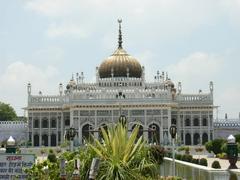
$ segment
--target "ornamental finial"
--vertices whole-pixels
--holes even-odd
[[[118,48],[121,49],[122,49],[122,41],[123,43],[122,38],[121,27],[122,19],[118,19],[119,27],[119,31],[118,44]]]

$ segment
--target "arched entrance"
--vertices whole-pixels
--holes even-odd
[[[193,139],[194,137],[193,142],[194,143],[192,144],[197,145],[200,143],[200,137],[199,133],[195,133]]]
[[[51,146],[56,146],[57,145],[56,140],[56,134],[51,134]]]
[[[187,145],[191,145],[191,136],[188,132],[185,136],[185,144]]]
[[[148,142],[154,144],[152,143],[160,144],[160,129],[158,125],[154,123],[149,126],[148,137]]]
[[[42,134],[42,145],[44,146],[48,146],[48,135],[44,134],[43,136]]]
[[[84,141],[90,141],[91,139],[92,134],[93,136],[93,132],[90,132],[90,130],[94,130],[93,129],[92,125],[88,124],[87,124],[83,126],[82,129],[82,143],[84,143]]]
[[[39,146],[39,135],[37,134],[35,134],[33,140],[35,141],[33,142],[34,146]]]
[[[203,133],[202,138],[202,142],[203,146],[207,141],[208,143],[208,134],[207,133]]]

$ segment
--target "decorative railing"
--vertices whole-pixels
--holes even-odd
[[[181,103],[202,103],[200,102],[205,103],[213,103],[213,99],[211,94],[199,94],[193,95],[195,94],[187,95],[181,94],[177,96],[176,100]]]

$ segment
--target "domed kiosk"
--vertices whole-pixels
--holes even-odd
[[[102,62],[98,70],[100,79],[101,78],[121,77],[126,77],[141,78],[142,76],[142,68],[139,62],[133,57],[128,54],[122,47],[122,43],[121,24],[122,20],[118,20],[119,24],[119,32],[118,45],[118,49],[109,57]]]

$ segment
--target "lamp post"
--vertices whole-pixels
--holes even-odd
[[[238,169],[236,165],[236,164],[238,157],[238,151],[235,137],[232,135],[230,135],[227,139],[227,154],[230,165],[228,168],[229,169]]]
[[[73,142],[74,138],[77,133],[75,128],[73,127],[72,127],[66,130],[66,139],[69,140],[70,140],[70,151],[73,151]]]
[[[97,158],[93,158],[91,165],[90,171],[89,174],[89,180],[95,180],[97,175],[100,163],[100,160]]]
[[[177,128],[175,124],[173,124],[171,125],[169,130],[172,138],[172,148],[173,162],[173,176],[175,176],[175,139],[177,131]]]

